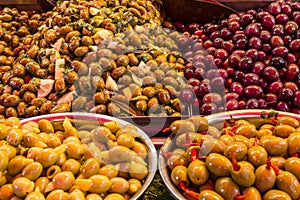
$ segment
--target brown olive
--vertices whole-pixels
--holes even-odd
[[[18,115],[16,109],[13,107],[9,107],[7,108],[6,108],[5,112],[5,116],[8,117],[17,117]]]
[[[81,41],[82,45],[87,46],[93,45],[93,43],[94,43],[92,38],[89,36],[83,36],[81,39]]]
[[[18,77],[12,77],[9,81],[9,85],[14,89],[20,89],[23,84],[25,83],[23,79]]]

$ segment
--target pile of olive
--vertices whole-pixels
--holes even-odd
[[[4,8],[0,14],[0,115],[7,117],[32,117],[40,114],[64,112],[73,110],[118,116],[123,115],[178,115],[186,112],[186,108],[178,98],[178,91],[182,88],[188,87],[186,81],[183,81],[183,72],[186,62],[177,51],[178,47],[175,41],[178,35],[160,27],[160,14],[150,0],[128,0],[90,1],[85,0],[75,1],[59,1],[57,6],[47,13],[25,12],[20,12],[16,9]]]
[[[141,189],[148,174],[148,148],[139,137],[138,129],[131,125],[121,125],[115,121],[109,121],[99,125],[99,123],[90,123],[86,121],[83,123],[65,118],[63,122],[51,122],[43,118],[37,122],[28,122],[24,125],[20,125],[19,118],[11,117],[0,121],[0,200],[21,199],[30,200],[34,199],[59,200],[73,199],[82,200],[98,200],[102,199],[109,200],[115,199],[120,200],[128,199]]]
[[[205,117],[194,116],[184,120],[179,120],[175,121],[170,125],[170,129],[175,135],[174,139],[170,145],[165,147],[166,151],[162,151],[162,154],[165,158],[171,180],[188,198],[207,199],[219,199],[234,200],[245,199],[249,200],[256,199],[272,200],[275,199],[299,199],[300,195],[300,170],[299,172],[300,162],[299,154],[300,152],[300,130],[299,121],[290,116],[282,116],[276,119],[264,119],[265,123],[256,123],[246,119],[230,120],[230,123],[226,122],[221,130],[211,125]],[[256,119],[259,121],[263,119]]]

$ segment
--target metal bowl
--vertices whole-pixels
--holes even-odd
[[[290,116],[300,121],[300,115],[295,114],[293,113],[277,111],[268,110],[254,109],[250,109],[246,110],[240,110],[224,112],[214,114],[206,116],[205,117],[209,122],[210,125],[221,129],[225,120],[234,119],[243,119],[253,122],[257,123],[254,125],[259,126],[265,123],[271,122],[267,119],[262,119],[262,115],[266,116],[267,115],[276,115],[277,117],[286,116]],[[186,199],[186,196],[180,191],[179,191],[178,187],[174,185],[170,177],[170,172],[167,166],[166,161],[160,151],[158,161],[158,165],[159,171],[163,181],[167,187],[171,194],[175,199]],[[171,134],[166,140],[161,149],[167,152],[172,150],[173,144],[173,140],[175,136],[174,134]]]
[[[115,121],[119,123],[123,126],[130,123],[120,119],[104,115],[87,113],[79,113],[73,112],[75,113],[62,113],[43,115],[25,119],[21,120],[21,125],[31,121],[37,122],[42,119],[46,119],[52,122],[57,124],[59,126],[64,119],[66,117],[70,118],[74,124],[77,128],[84,125],[95,125],[106,122],[111,121]],[[157,167],[157,152],[151,140],[146,133],[137,127],[139,135],[139,141],[143,142],[147,146],[148,150],[148,158],[147,162],[148,166],[148,171],[149,171],[148,175],[144,181],[141,189],[130,198],[133,199],[138,199],[145,191],[151,183],[156,173]]]

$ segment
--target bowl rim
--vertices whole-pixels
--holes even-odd
[[[273,110],[263,109],[246,109],[244,110],[239,110],[227,111],[204,116],[209,122],[210,125],[215,123],[222,122],[231,118],[231,117],[246,118],[255,118],[260,117],[262,112],[268,113],[272,112],[276,113],[278,117],[285,116],[290,116],[297,119],[299,122],[300,120],[300,115],[293,113]],[[158,161],[158,169],[163,181],[170,193],[174,198],[179,200],[186,199],[186,196],[183,195],[173,183],[170,177],[169,173],[169,169],[167,168],[167,164],[163,156],[161,151],[159,152]],[[161,148],[167,152],[172,142],[174,135],[170,135],[165,141]]]
[[[62,120],[66,117],[73,119],[86,119],[95,120],[101,122],[115,121],[119,123],[123,126],[127,124],[131,124],[130,122],[110,116],[99,114],[92,113],[72,112],[68,112],[64,113],[58,113],[41,115],[24,119],[20,120],[21,125],[32,121],[36,122],[42,119],[47,119],[51,121],[58,121]],[[148,153],[148,175],[147,177],[142,184],[142,188],[136,193],[130,198],[132,199],[137,199],[141,197],[142,195],[150,185],[152,182],[155,176],[157,169],[158,164],[158,160],[157,151],[149,136],[141,129],[139,127],[135,126],[137,129],[140,135],[140,139],[146,144],[149,152]]]

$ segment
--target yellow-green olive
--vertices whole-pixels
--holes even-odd
[[[14,194],[15,194],[19,197],[26,197],[26,195],[34,190],[34,182],[33,182],[28,179],[24,177],[18,177],[12,182],[12,186]]]
[[[34,162],[28,165],[22,170],[21,174],[22,176],[27,178],[32,181],[35,181],[41,174],[43,170],[43,166],[38,162]]]
[[[89,192],[96,193],[100,194],[103,193],[107,192],[111,187],[111,183],[109,179],[108,178],[108,177],[101,175],[100,175],[96,174],[98,175],[94,175],[88,178],[91,180],[92,180],[92,186],[89,190]]]

